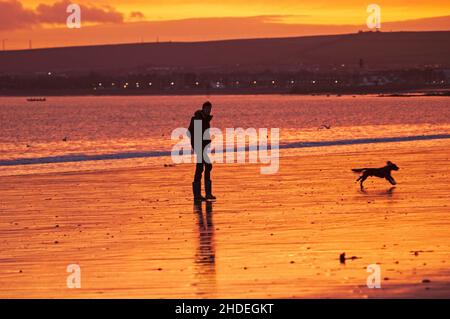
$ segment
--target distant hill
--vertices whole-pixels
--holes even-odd
[[[432,65],[450,66],[450,31],[437,31],[435,32],[367,32],[359,34],[262,39],[235,40],[202,42],[174,42],[75,47],[0,52],[0,73],[30,74],[40,72],[63,72],[67,73],[104,72],[124,72],[171,68],[194,70],[216,69],[221,70],[250,70],[254,68],[266,68],[270,69],[296,67],[315,67],[328,68],[339,65],[357,65],[361,57],[370,69],[393,69]]]

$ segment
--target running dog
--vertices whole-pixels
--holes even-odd
[[[385,166],[381,168],[370,168],[352,169],[353,172],[358,173],[362,173],[362,175],[358,178],[356,182],[360,181],[360,186],[362,191],[364,188],[363,183],[368,177],[373,176],[381,178],[385,178],[388,181],[393,185],[396,185],[396,181],[394,179],[391,175],[391,171],[398,171],[399,167],[393,163],[389,161],[388,161],[386,166]]]

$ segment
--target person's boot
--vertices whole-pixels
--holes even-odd
[[[216,199],[216,197],[212,195],[212,182],[210,181],[205,181],[205,188],[206,196],[206,200],[211,201],[217,200]]]
[[[206,198],[201,195],[201,183],[199,182],[193,182],[192,185],[193,188],[194,202],[199,202],[206,201]]]

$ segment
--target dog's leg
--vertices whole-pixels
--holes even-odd
[[[387,176],[386,179],[391,183],[389,184],[396,185],[396,181],[394,179],[391,175]]]
[[[364,181],[369,177],[366,175],[364,175],[360,177],[360,186],[361,190],[364,190],[364,186],[363,185]]]

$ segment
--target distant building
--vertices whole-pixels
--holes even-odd
[[[446,80],[446,81],[450,81],[450,69],[444,69],[443,72],[444,76]]]

